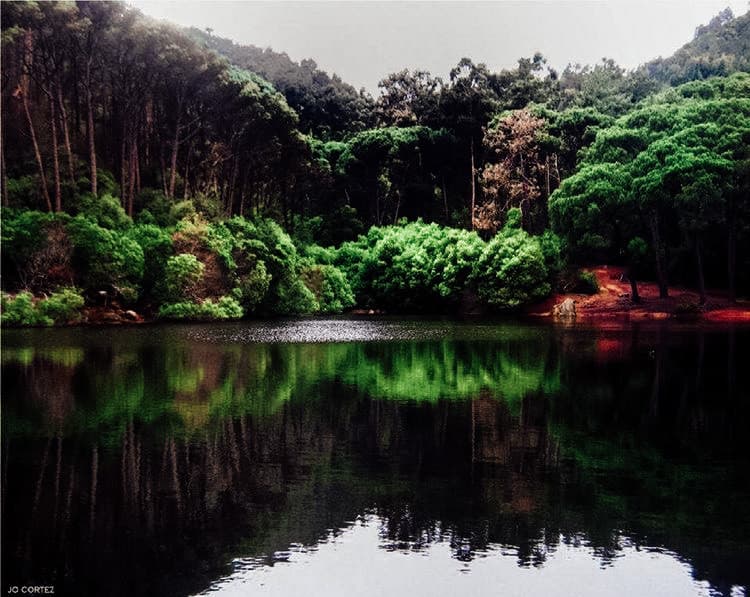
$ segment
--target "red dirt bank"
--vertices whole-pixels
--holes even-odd
[[[630,284],[623,280],[623,268],[614,266],[601,266],[587,269],[596,275],[600,291],[594,295],[572,294],[558,294],[529,310],[529,315],[543,317],[552,317],[553,306],[570,297],[576,302],[576,319],[641,321],[677,318],[694,319],[716,322],[750,322],[750,302],[746,301],[731,302],[722,293],[712,292],[707,293],[707,302],[700,308],[698,292],[678,287],[670,287],[668,299],[659,299],[659,289],[655,283],[639,282],[638,289],[641,300],[640,304],[633,304],[630,299]]]

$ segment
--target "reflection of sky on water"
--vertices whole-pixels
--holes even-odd
[[[231,574],[217,581],[201,595],[237,596],[244,595],[285,596],[296,595],[336,597],[353,596],[408,595],[412,596],[495,595],[524,597],[528,595],[598,597],[611,595],[677,597],[714,595],[708,582],[693,580],[690,567],[668,552],[638,548],[624,542],[624,547],[615,561],[604,564],[585,543],[573,545],[561,542],[541,566],[519,567],[513,547],[493,545],[481,556],[468,563],[458,560],[448,541],[439,541],[417,551],[384,549],[378,516],[368,515],[340,533],[333,534],[313,548],[296,546],[275,555],[273,565],[269,566],[267,560],[256,558],[235,558]],[[743,588],[733,587],[732,597],[744,595]]]
[[[4,509],[18,514],[3,520],[3,570],[20,579],[61,577],[58,594],[180,596],[215,591],[226,594],[424,595],[743,595],[747,592],[750,482],[747,476],[750,369],[744,368],[750,346],[747,330],[647,326],[602,329],[384,318],[321,319],[119,329],[10,330],[4,338],[3,371]]]

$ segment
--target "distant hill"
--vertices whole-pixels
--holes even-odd
[[[331,76],[318,68],[314,60],[306,59],[297,64],[285,53],[281,53],[251,45],[242,45],[196,28],[190,28],[186,32],[200,44],[223,55],[234,65],[257,74],[269,81],[285,96],[288,104],[298,113],[300,120],[300,130],[305,133],[312,133],[321,138],[339,138],[346,134],[363,130],[372,125],[373,99],[363,91],[358,92],[355,88],[335,75]]]
[[[735,19],[731,10],[727,8],[711,20],[708,25],[701,26],[696,29],[694,39],[675,52],[672,56],[665,58],[658,58],[647,63],[641,68],[649,76],[664,83],[675,86],[686,82],[739,71],[750,72],[750,12]]]

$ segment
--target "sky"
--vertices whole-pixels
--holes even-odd
[[[326,1],[310,2],[288,1],[263,2],[210,0],[131,0],[132,4],[148,15],[184,26],[212,29],[214,34],[244,44],[250,44],[286,53],[295,61],[312,57],[320,68],[376,95],[378,82],[387,75],[405,68],[426,70],[445,79],[453,66],[465,56],[494,70],[514,67],[520,57],[542,52],[551,66],[561,70],[569,63],[591,64],[607,57],[630,69],[656,57],[669,55],[692,38],[696,27],[707,22],[728,5],[738,17],[750,8],[749,0],[515,0],[487,2],[462,1]]]

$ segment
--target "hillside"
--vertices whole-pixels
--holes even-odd
[[[750,72],[750,12],[734,19],[731,9],[727,8],[711,20],[708,25],[698,27],[692,40],[667,58],[658,58],[645,64],[643,69],[650,77],[673,86],[694,80],[705,79],[712,76],[723,76],[739,71]]]
[[[288,103],[300,117],[300,130],[318,137],[339,137],[343,133],[364,130],[372,124],[372,115],[373,100],[363,91],[358,91],[335,75],[331,76],[318,68],[314,60],[306,58],[299,63],[295,62],[285,53],[277,52],[269,48],[263,49],[253,45],[242,45],[195,28],[189,28],[186,33],[202,46],[216,51],[225,57],[235,66],[256,73],[272,83],[285,97]]]

